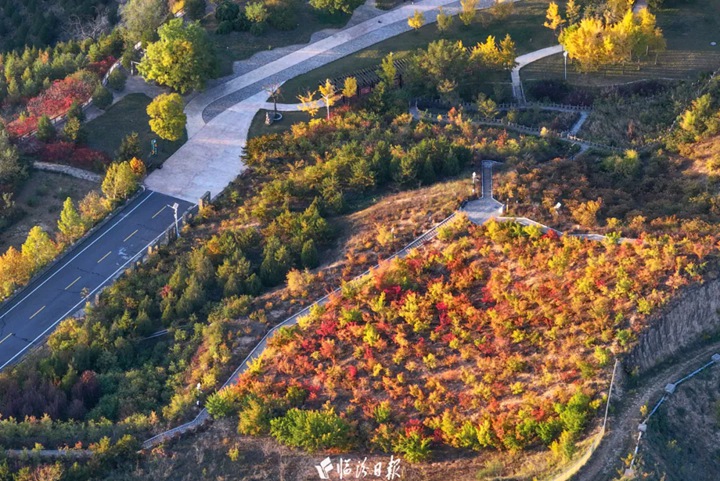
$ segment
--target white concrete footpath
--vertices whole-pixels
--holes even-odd
[[[164,163],[163,168],[155,171],[147,178],[145,184],[149,189],[190,201],[194,201],[208,191],[215,197],[245,169],[241,159],[251,122],[260,105],[266,102],[268,95],[261,89],[264,83],[283,81],[322,65],[338,58],[409,30],[407,20],[415,9],[425,12],[427,23],[435,22],[438,6],[444,6],[448,12],[454,11],[447,6],[457,4],[457,0],[420,0],[343,30],[324,39],[320,40],[200,94],[190,101],[185,110],[188,120],[188,141]],[[239,101],[228,108],[220,107],[222,111],[207,123],[203,120],[203,114],[212,103],[233,99],[239,96]],[[483,0],[483,9],[489,5],[489,0]]]
[[[421,0],[412,4],[405,4],[394,10],[338,32],[326,38],[310,44],[277,60],[273,61],[211,89],[205,91],[194,97],[186,107],[188,137],[193,138],[205,124],[202,114],[207,107],[215,101],[232,94],[244,88],[263,81],[308,61],[316,57],[329,56],[328,62],[314,63],[313,68],[325,64],[334,59],[333,52],[351,42],[358,45],[357,51],[366,46],[358,41],[374,32],[383,32],[378,41],[385,40],[410,29],[406,21],[416,9],[422,12],[436,9],[440,6],[445,6],[457,3],[457,0]],[[401,31],[387,27],[400,21],[405,28]],[[302,72],[294,72],[288,79],[298,75]],[[344,50],[345,56],[355,50]],[[429,23],[435,19],[425,18]]]
[[[511,78],[513,89],[513,94],[517,101],[524,103],[525,99],[521,85],[520,74],[520,69],[531,63],[546,57],[564,52],[562,45],[557,45],[534,51],[516,58],[516,65],[511,72]]]
[[[155,170],[146,178],[145,185],[149,189],[189,201],[199,198],[209,190],[213,199],[246,168],[240,157],[247,142],[248,131],[258,108],[267,98],[267,93],[263,91],[233,106],[214,119],[198,132],[165,161],[162,169]]]

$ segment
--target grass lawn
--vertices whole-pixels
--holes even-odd
[[[217,22],[213,14],[206,17],[202,20],[202,24],[208,31],[210,39],[216,51],[219,65],[218,77],[226,76],[233,73],[233,61],[247,59],[257,52],[290,45],[308,43],[312,34],[317,31],[329,28],[341,28],[349,21],[350,15],[338,15],[334,16],[320,15],[306,2],[299,2],[296,16],[297,26],[294,30],[282,31],[268,27],[261,35],[254,35],[248,32],[232,32],[220,35],[215,33]]]
[[[180,141],[172,142],[161,139],[149,129],[149,118],[146,112],[146,107],[152,100],[144,94],[129,94],[110,108],[102,115],[86,124],[88,146],[105,152],[112,157],[118,149],[123,138],[132,132],[138,132],[144,159],[149,169],[162,163],[188,140],[186,134]],[[157,139],[158,153],[156,157],[150,157],[151,148],[150,143],[151,139]]]
[[[389,10],[398,6],[406,2],[408,0],[376,0],[376,6],[378,9],[385,10]]]
[[[464,45],[471,46],[486,39],[488,35],[494,35],[499,40],[509,33],[515,42],[518,54],[522,54],[552,45],[556,42],[552,31],[542,26],[549,1],[540,0],[518,2],[515,6],[515,13],[506,19],[493,21],[485,28],[479,22],[466,27],[455,16],[451,29],[443,34],[438,33],[436,24],[429,24],[416,31],[407,32],[340,59],[290,80],[283,85],[284,102],[293,102],[297,95],[309,89],[314,89],[327,78],[333,78],[349,74],[362,69],[378,66],[383,58],[390,52],[394,53],[396,59],[404,58],[419,48],[424,48],[431,42],[440,38],[452,40],[462,40]],[[509,75],[503,73],[502,77],[509,83]],[[486,11],[480,15],[489,15]]]
[[[697,89],[688,82],[675,81],[667,83],[665,88],[652,95],[618,95],[611,93],[596,97],[593,108],[578,135],[585,139],[622,148],[638,148],[657,139],[671,124],[697,94]]]
[[[34,226],[38,225],[50,233],[54,233],[57,229],[57,223],[63,203],[67,197],[71,197],[76,203],[90,191],[100,186],[92,182],[60,174],[33,170],[24,184],[19,190],[14,198],[16,205],[25,213],[20,219],[12,224],[0,230],[0,252],[5,252],[11,245],[17,248],[24,242],[28,232]]]
[[[698,73],[716,71],[720,66],[720,14],[720,0],[691,0],[680,2],[676,5],[657,11],[658,26],[663,30],[667,43],[667,51],[659,54],[656,65],[654,54],[640,65],[612,66],[595,73],[581,74],[576,72],[570,63],[568,66],[568,82],[585,85],[608,85],[644,79],[683,79],[696,77]],[[522,70],[523,81],[552,78],[559,79],[563,77],[563,57],[559,54],[535,62]],[[714,41],[719,45],[713,46],[709,44]]]
[[[252,138],[268,134],[281,133],[289,131],[292,125],[301,122],[308,122],[312,117],[308,114],[304,112],[282,112],[283,118],[282,120],[269,126],[265,124],[265,116],[268,111],[263,109],[258,112],[253,119],[248,134],[248,138]]]

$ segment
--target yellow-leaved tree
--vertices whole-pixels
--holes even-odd
[[[319,106],[317,99],[315,99],[316,91],[310,92],[309,90],[304,94],[299,94],[297,97],[300,102],[300,110],[307,113],[313,117],[318,114]]]
[[[476,46],[472,48],[470,55],[470,60],[477,63],[481,66],[493,70],[505,70],[512,69],[515,64],[516,51],[514,42],[508,34],[498,45],[495,36],[489,35],[485,42],[479,42]]]
[[[624,15],[617,23],[592,17],[585,18],[563,30],[558,38],[570,57],[577,62],[581,71],[589,71],[596,70],[601,66],[629,62],[649,54],[651,50],[656,53],[664,50],[666,45],[661,31],[656,25],[656,17],[645,8],[636,13],[628,9]]]
[[[461,11],[458,16],[463,24],[468,27],[475,19],[477,14],[476,11],[478,0],[460,0],[461,6]]]
[[[566,21],[562,17],[559,12],[559,7],[557,3],[551,2],[548,6],[546,13],[546,21],[544,24],[544,26],[552,30],[558,35],[557,29],[561,27]]]
[[[449,30],[452,25],[453,21],[452,15],[448,14],[439,6],[438,13],[436,19],[438,31],[443,32]]]
[[[348,100],[356,96],[358,89],[357,80],[354,76],[345,77],[342,93],[346,100]]]
[[[150,117],[149,124],[153,132],[163,139],[171,141],[176,141],[181,139],[185,131],[186,122],[187,118],[184,112],[184,103],[182,97],[176,93],[158,95],[147,107],[147,113]]]
[[[30,231],[21,249],[23,259],[28,266],[31,266],[29,271],[33,272],[45,265],[53,259],[57,253],[58,249],[56,244],[52,241],[47,232],[38,226],[34,226]]]
[[[580,18],[580,8],[578,4],[573,0],[568,0],[565,11],[567,23],[568,25],[572,25],[576,23]]]
[[[330,107],[336,103],[337,97],[337,93],[335,87],[329,79],[326,79],[325,85],[319,85],[318,92],[326,107],[327,115],[327,119],[330,120]]]
[[[601,65],[606,63],[605,50],[606,46],[604,36],[605,30],[605,26],[602,20],[594,17],[589,17],[583,19],[578,23],[563,31],[560,35],[559,39],[565,50],[572,59],[577,61],[581,71],[588,71],[595,70]]]
[[[420,29],[425,23],[425,19],[424,15],[421,11],[416,9],[411,17],[408,18],[408,24],[412,29],[416,31]]]

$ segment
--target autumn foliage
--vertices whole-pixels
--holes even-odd
[[[94,87],[93,82],[83,75],[73,75],[61,80],[55,81],[50,87],[35,97],[29,100],[27,104],[27,114],[9,123],[7,127],[9,132],[12,136],[19,137],[35,130],[39,118],[44,115],[53,118],[65,114],[70,108],[73,102],[84,103],[91,97]]]
[[[424,459],[431,446],[443,445],[476,450],[490,447],[513,450],[541,444],[571,443],[601,404],[607,388],[612,357],[628,349],[647,323],[648,315],[664,305],[679,288],[699,281],[709,253],[699,259],[697,245],[715,245],[715,239],[648,238],[629,243],[599,242],[542,233],[539,229],[512,223],[490,223],[480,228],[461,218],[440,232],[439,240],[403,258],[382,265],[363,280],[346,286],[324,306],[315,308],[294,327],[281,329],[269,342],[267,351],[228,393],[247,417],[250,398],[269,408],[266,417],[279,417],[288,408],[319,409],[329,401],[340,417],[351,423],[362,443],[375,449],[405,453],[408,458]],[[269,422],[257,416],[257,423]]]

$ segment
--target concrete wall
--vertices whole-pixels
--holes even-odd
[[[631,372],[637,368],[641,374],[682,351],[686,347],[698,341],[703,336],[717,333],[720,329],[720,279],[707,280],[703,285],[691,287],[684,290],[660,312],[649,319],[648,326],[640,338],[638,343],[627,356],[623,363],[627,371]]]

